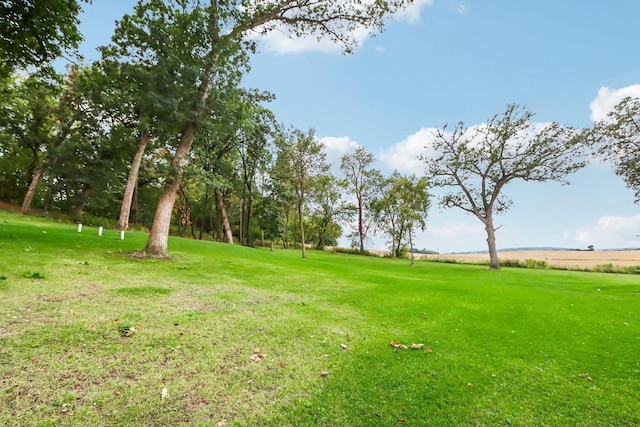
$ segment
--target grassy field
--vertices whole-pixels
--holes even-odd
[[[130,259],[125,253],[143,248],[147,235],[129,232],[122,242],[117,232],[106,229],[102,238],[90,226],[78,233],[74,224],[57,223],[0,211],[0,426],[151,426],[159,425],[244,426],[473,426],[482,425],[559,426],[640,425],[640,276],[515,268],[490,272],[485,266],[421,262],[410,268],[407,261],[353,256],[312,251],[304,262],[297,251],[255,249],[182,239],[170,239],[171,261]],[[393,348],[392,341],[410,348]]]

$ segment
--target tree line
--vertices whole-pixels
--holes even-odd
[[[576,129],[557,123],[542,125],[533,122],[533,113],[515,103],[478,126],[467,127],[462,122],[435,130],[422,156],[424,176],[384,175],[373,167],[375,157],[362,147],[340,159],[340,176],[331,175],[325,149],[311,128],[306,131],[280,123],[267,106],[275,95],[240,85],[257,45],[253,33],[265,34],[276,29],[296,37],[311,35],[330,37],[349,54],[357,44],[354,29],[383,30],[384,18],[406,6],[410,1],[304,1],[252,2],[209,0],[140,0],[132,12],[118,21],[110,43],[99,48],[102,58],[88,65],[73,65],[63,74],[51,68],[51,59],[75,50],[81,37],[76,26],[82,1],[61,0],[54,10],[47,2],[27,1],[3,2],[0,23],[8,30],[0,42],[0,89],[3,94],[0,117],[0,199],[20,205],[22,213],[37,209],[117,219],[119,228],[126,230],[131,222],[150,227],[149,240],[143,251],[147,256],[167,257],[170,229],[181,235],[252,245],[257,241],[298,242],[304,259],[307,244],[336,246],[336,241],[353,222],[356,230],[349,235],[357,252],[364,253],[367,240],[374,232],[385,233],[393,257],[409,246],[411,255],[416,231],[425,228],[431,200],[428,188],[448,188],[439,201],[442,206],[459,208],[477,217],[485,227],[492,268],[499,268],[493,217],[508,210],[511,202],[502,191],[513,180],[565,182],[568,175],[587,165],[589,154],[608,159],[630,188],[639,195],[640,101],[625,98],[605,120],[588,129]],[[34,26],[32,20],[44,12],[51,15],[44,25]]]

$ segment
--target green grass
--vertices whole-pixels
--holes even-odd
[[[412,268],[405,261],[311,251],[304,262],[295,250],[266,250],[171,238],[172,261],[132,259],[125,254],[144,247],[146,234],[131,232],[122,242],[117,231],[106,230],[101,238],[91,226],[78,233],[74,225],[0,212],[0,353],[0,425],[73,426],[99,425],[122,426],[174,425],[231,426],[375,426],[382,425],[445,426],[508,425],[625,426],[640,425],[640,276],[517,268],[489,271],[485,266],[419,262]],[[421,349],[393,349],[391,342],[425,344]],[[129,337],[122,332],[135,328]]]

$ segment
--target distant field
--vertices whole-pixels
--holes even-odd
[[[528,259],[545,261],[548,265],[566,268],[591,268],[600,265],[609,264],[623,267],[640,265],[640,250],[600,251],[525,250],[521,251],[499,252],[499,259],[504,260],[517,260],[524,261]],[[420,259],[435,260],[453,260],[467,262],[489,262],[489,257],[488,253],[483,254],[450,254],[428,255],[420,255]]]

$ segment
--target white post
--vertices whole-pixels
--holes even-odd
[[[81,232],[82,230],[82,225],[83,224],[79,223],[77,229],[78,232]]]
[[[102,236],[103,231],[103,227],[101,226],[99,226],[98,229],[98,236]]]
[[[120,235],[120,240],[124,240],[125,232],[124,230],[121,230]]]

